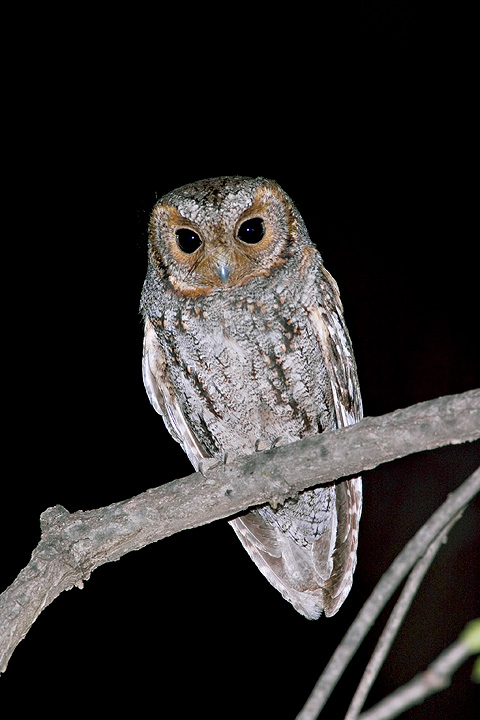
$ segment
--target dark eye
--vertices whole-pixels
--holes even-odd
[[[194,252],[199,248],[202,243],[200,236],[192,230],[185,228],[181,228],[176,231],[176,235],[177,243],[178,247],[184,252],[190,254]]]
[[[255,244],[261,241],[265,234],[265,227],[262,218],[251,218],[242,223],[238,231],[238,236],[241,241],[250,244]]]

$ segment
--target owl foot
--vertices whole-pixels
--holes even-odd
[[[224,467],[227,463],[229,459],[229,452],[224,452],[222,459],[215,457],[204,458],[199,462],[198,471],[206,478],[206,473],[210,471],[214,468],[220,466]]]
[[[278,436],[272,441],[262,438],[258,439],[255,443],[255,452],[270,451],[275,450],[277,446],[289,443],[288,440],[285,436]]]
[[[260,438],[256,440],[255,445],[255,452],[261,452],[270,448],[271,444],[266,440],[262,438]]]
[[[268,449],[268,452],[273,452],[278,446],[283,445],[288,443],[288,442],[287,438],[281,436],[277,436],[273,441],[272,440]]]

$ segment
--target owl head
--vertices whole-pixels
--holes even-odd
[[[294,254],[299,244],[311,244],[301,217],[289,197],[276,182],[262,178],[234,177],[229,176],[204,180],[186,185],[167,194],[155,205],[149,222],[149,260],[153,271],[171,283],[177,291],[191,295],[207,294],[216,289],[226,289],[242,285],[252,278],[270,274],[274,268],[282,265]]]

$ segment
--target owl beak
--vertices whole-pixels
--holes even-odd
[[[228,264],[224,260],[220,260],[216,267],[216,272],[220,279],[223,284],[227,284],[231,271],[231,270]]]

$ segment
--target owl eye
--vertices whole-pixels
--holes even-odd
[[[238,230],[238,236],[241,241],[250,244],[255,244],[261,241],[265,234],[265,227],[262,218],[251,218],[242,223]]]
[[[178,247],[185,253],[190,254],[194,252],[199,248],[202,243],[200,236],[192,230],[185,228],[181,228],[176,231],[176,238]]]

